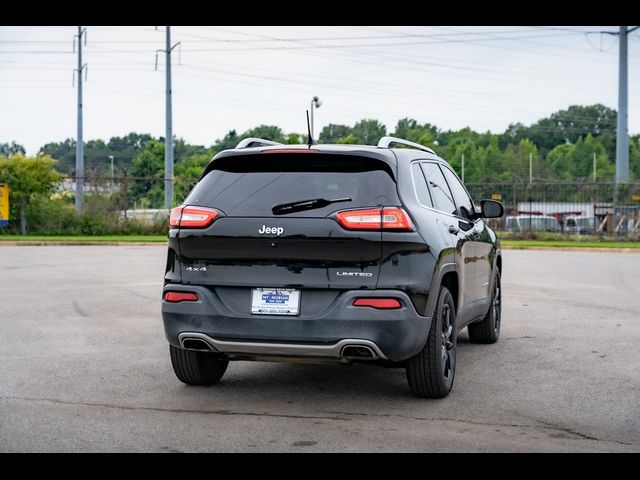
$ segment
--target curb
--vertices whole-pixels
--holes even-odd
[[[166,246],[166,242],[110,242],[106,241],[102,242],[80,241],[75,242],[73,241],[64,242],[60,241],[0,241],[0,248],[4,246],[12,247],[29,246]]]
[[[584,247],[562,246],[553,247],[541,246],[509,246],[501,245],[501,250],[526,250],[549,251],[559,251],[582,252],[598,252],[621,253],[640,253],[640,248],[631,248],[609,247]]]

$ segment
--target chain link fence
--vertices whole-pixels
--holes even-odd
[[[471,183],[466,186],[475,200],[492,199],[501,201],[505,206],[505,217],[491,221],[498,230],[517,233],[526,232],[549,232],[582,235],[593,235],[636,240],[640,239],[640,183],[631,183],[620,185],[613,183],[553,182],[535,183]]]
[[[477,203],[482,199],[492,199],[500,201],[505,205],[505,217],[490,221],[498,231],[518,233],[529,232],[547,232],[572,235],[591,235],[619,239],[640,240],[640,182],[617,185],[612,182],[535,182],[485,183],[467,183],[468,190]],[[163,224],[168,218],[168,210],[163,208],[164,198],[164,179],[156,177],[130,177],[125,174],[115,178],[104,177],[97,175],[85,178],[85,194],[90,204],[99,205],[105,215],[116,216],[125,222],[132,220],[143,223]],[[174,182],[174,205],[179,205],[189,193],[197,180],[176,178]],[[59,188],[61,193],[71,197],[75,191],[75,184],[69,179]]]

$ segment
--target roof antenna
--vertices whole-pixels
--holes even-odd
[[[314,140],[311,133],[311,128],[309,115],[309,111],[307,109],[306,114],[307,120],[308,134],[308,138],[307,145],[310,147],[317,144]]]

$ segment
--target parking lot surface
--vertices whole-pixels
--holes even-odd
[[[220,385],[208,388],[187,387],[174,378],[160,316],[160,294],[165,261],[164,247],[0,247],[0,452],[31,451],[296,451],[640,451],[640,254],[586,252],[504,251],[503,326],[501,340],[495,345],[470,345],[465,331],[460,335],[456,382],[452,393],[444,400],[424,400],[411,397],[403,371],[362,365],[299,365],[241,362],[231,363]]]

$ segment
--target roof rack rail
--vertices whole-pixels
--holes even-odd
[[[391,145],[395,144],[399,144],[411,147],[411,148],[420,150],[425,151],[429,153],[435,154],[434,150],[424,146],[417,143],[394,137],[386,136],[381,138],[378,144],[378,148],[391,148]]]
[[[272,141],[259,138],[245,138],[239,142],[235,149],[241,149],[254,147],[265,146],[271,146],[284,145],[281,143]]]

